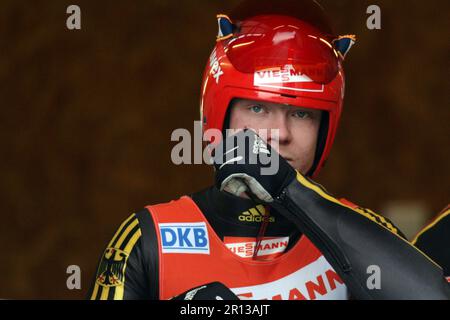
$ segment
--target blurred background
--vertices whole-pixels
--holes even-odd
[[[203,70],[217,33],[216,13],[226,12],[240,1],[186,0],[98,1],[41,1],[1,0],[0,5],[0,206],[0,240],[2,244],[0,298],[36,298],[75,299],[84,298],[94,275],[96,265],[104,247],[121,221],[131,213],[147,205],[170,200],[208,186],[212,180],[212,169],[204,165],[173,165],[170,156],[174,143],[170,141],[171,132],[178,127],[193,131],[193,121],[198,119],[200,83]],[[328,163],[317,180],[334,194],[391,217],[411,237],[449,202],[450,178],[449,153],[449,22],[450,2],[444,0],[412,1],[321,0],[338,34],[356,34],[359,40],[345,61],[347,77],[346,103],[340,129]],[[80,5],[82,29],[71,31],[66,28],[66,8],[72,4]],[[66,286],[66,267],[77,264],[82,270],[81,290],[68,290]],[[382,13],[382,30],[368,30],[366,8],[373,4],[380,6]]]

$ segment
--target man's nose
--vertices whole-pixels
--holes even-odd
[[[275,146],[278,144],[283,145],[289,144],[292,139],[291,132],[285,115],[281,113],[275,115],[270,129],[268,133],[268,143]]]

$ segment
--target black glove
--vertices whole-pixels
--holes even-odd
[[[296,171],[290,166],[288,162],[266,143],[252,130],[246,129],[226,138],[214,149],[213,156],[214,165],[216,170],[215,181],[217,188],[222,191],[226,191],[235,195],[239,196],[244,192],[253,199],[259,202],[266,203],[271,203],[291,181],[295,179],[296,175]]]
[[[239,298],[228,288],[223,284],[219,282],[214,282],[212,283],[206,284],[189,290],[177,296],[172,298],[171,300],[239,300]]]

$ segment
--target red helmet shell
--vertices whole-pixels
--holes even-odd
[[[239,98],[270,102],[326,111],[329,117],[327,134],[325,144],[312,176],[316,175],[324,164],[332,147],[342,110],[345,82],[341,58],[332,45],[332,38],[309,24],[296,18],[282,15],[261,15],[244,20],[238,24],[238,31],[230,38],[217,42],[211,54],[204,73],[201,94],[200,111],[204,131],[212,128],[222,130],[229,105],[233,98]]]

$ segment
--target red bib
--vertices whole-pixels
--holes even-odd
[[[191,198],[184,196],[178,200],[147,207],[150,212],[155,224],[158,240],[159,262],[159,284],[160,300],[168,299],[192,288],[208,283],[218,281],[223,283],[242,299],[249,299],[260,300],[264,299],[291,300],[325,299],[329,300],[348,299],[348,293],[345,285],[318,249],[304,236],[288,251],[271,260],[253,260],[242,257],[232,252],[221,240],[212,228],[203,214]]]

